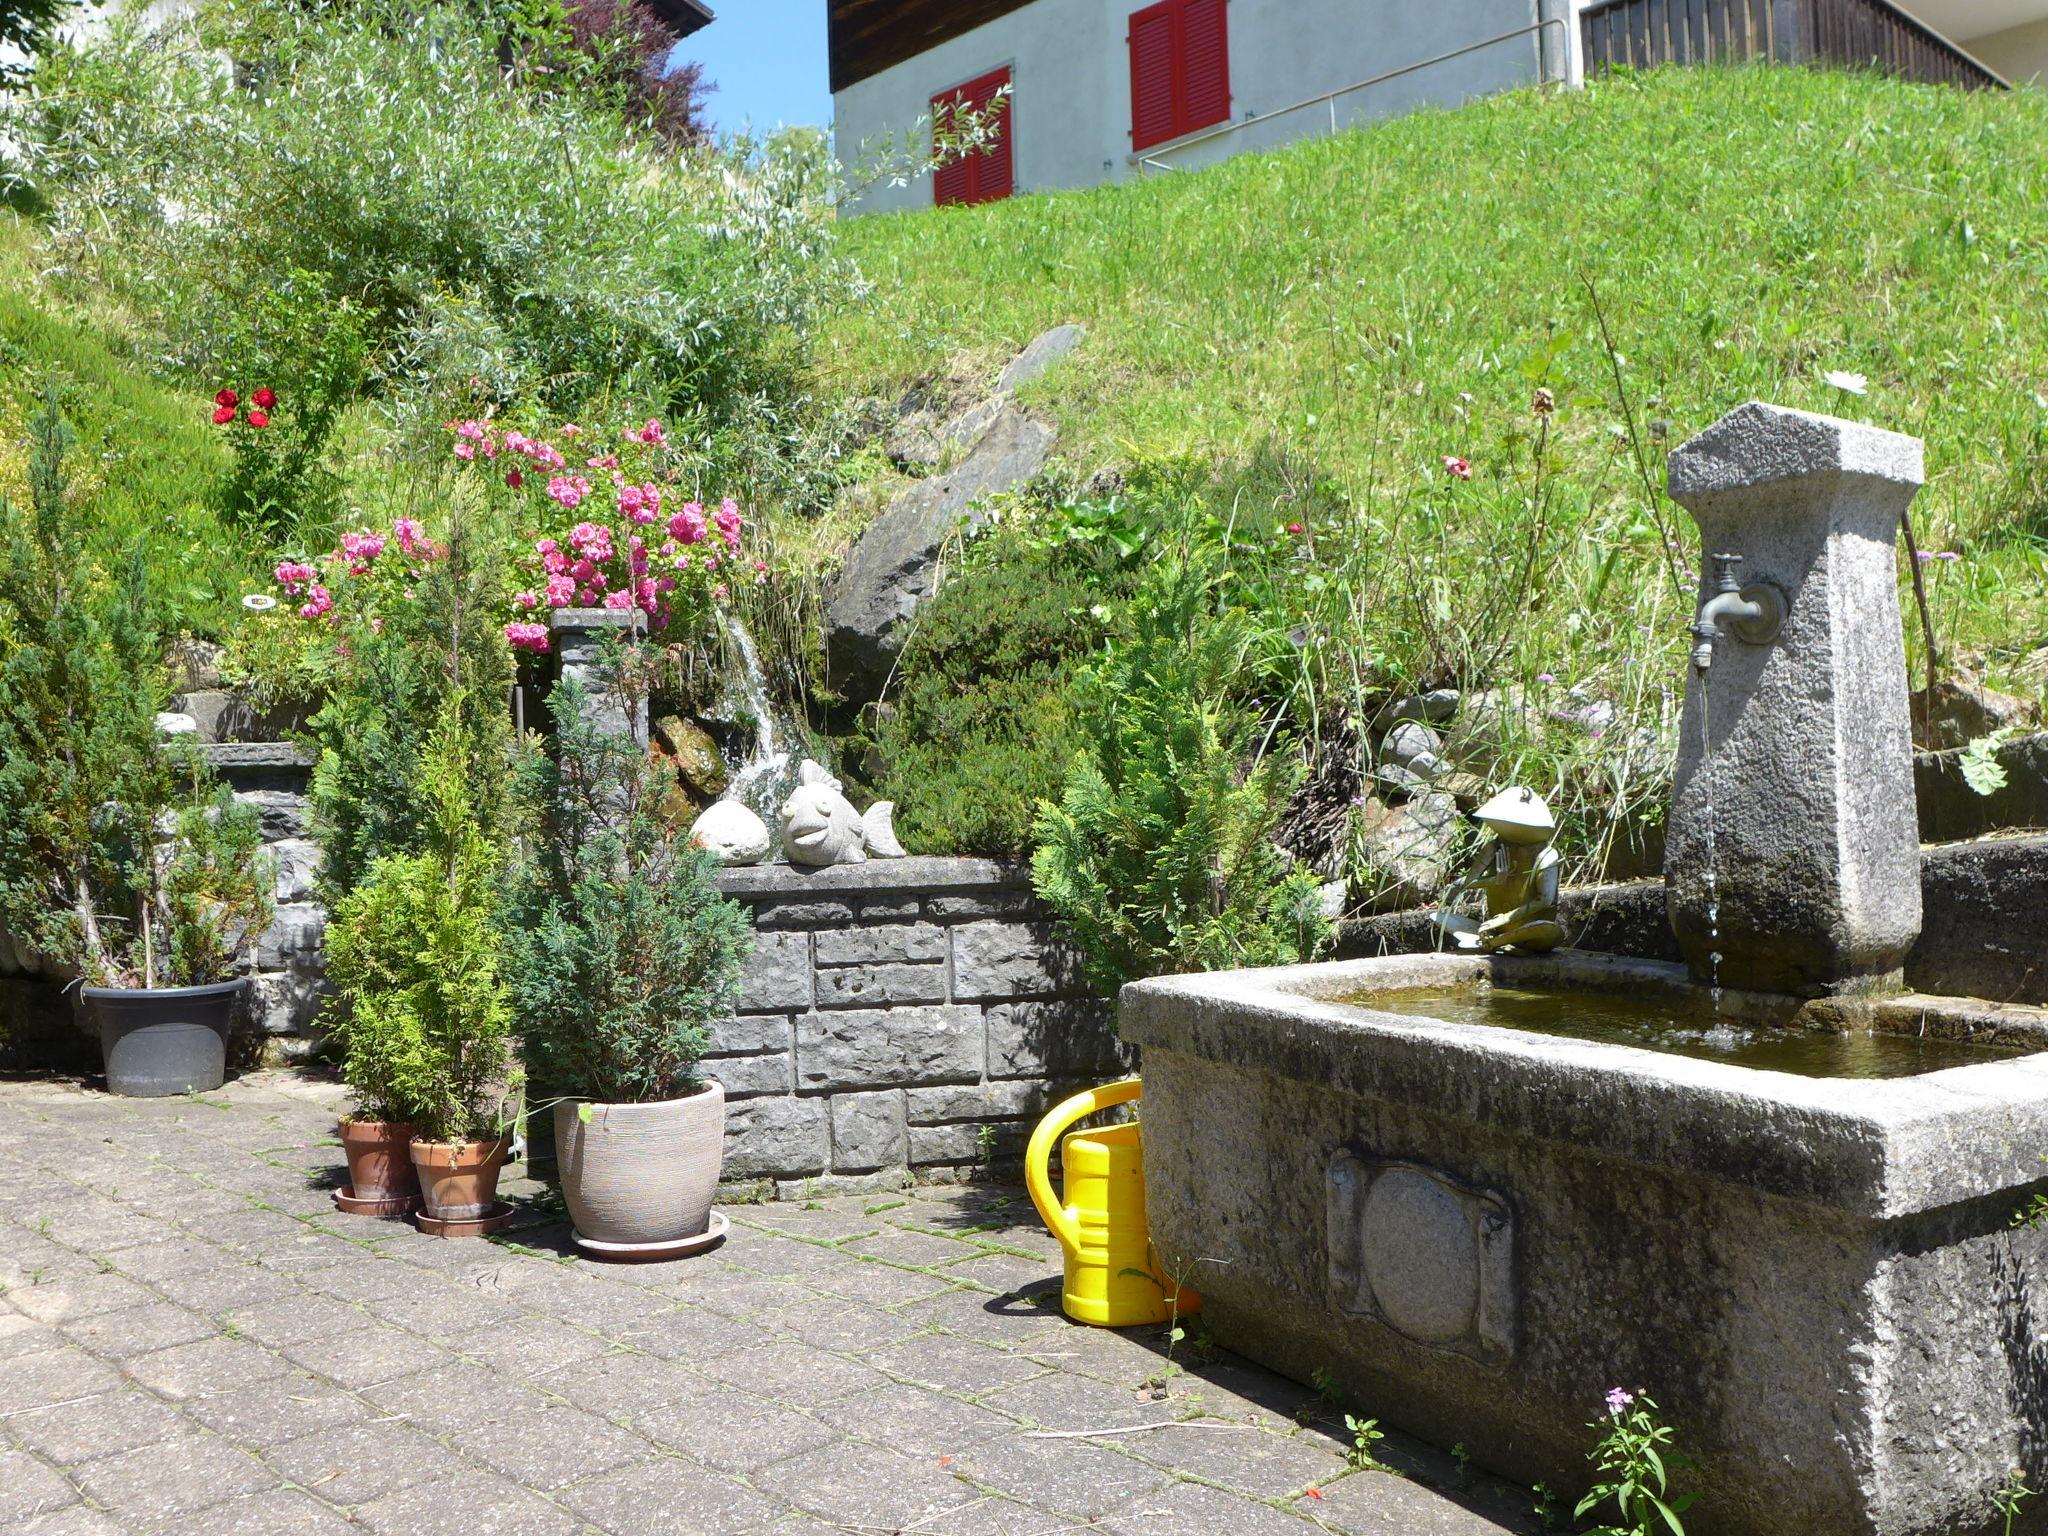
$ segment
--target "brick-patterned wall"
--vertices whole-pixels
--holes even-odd
[[[1116,1037],[1112,1007],[1086,989],[1074,952],[1055,940],[1022,866],[968,858],[908,858],[812,870],[773,865],[728,870],[720,878],[725,894],[753,909],[757,941],[736,1014],[717,1028],[706,1069],[729,1093],[726,1179],[835,1187],[890,1184],[914,1170],[927,1177],[959,1176],[991,1160],[1015,1160],[1039,1115],[1067,1091],[1123,1074],[1129,1058]]]

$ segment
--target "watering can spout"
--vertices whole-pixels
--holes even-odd
[[[1062,1307],[1073,1320],[1102,1326],[1121,1327],[1163,1323],[1198,1310],[1200,1297],[1165,1274],[1151,1246],[1145,1212],[1142,1149],[1138,1124],[1131,1122],[1061,1137],[1075,1123],[1102,1110],[1139,1099],[1140,1080],[1131,1078],[1092,1089],[1061,1102],[1040,1122],[1031,1139],[1025,1157],[1026,1184],[1037,1210],[1062,1247],[1065,1263]],[[1064,1192],[1056,1195],[1050,1180],[1050,1161],[1055,1144],[1060,1147]]]

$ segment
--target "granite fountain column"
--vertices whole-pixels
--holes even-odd
[[[1685,703],[1665,866],[1669,916],[1695,980],[1715,986],[1800,996],[1852,992],[1894,985],[1921,923],[1918,840],[1895,544],[1900,520],[1924,478],[1921,441],[1874,427],[1753,402],[1733,411],[1676,450],[1669,459],[1669,493],[1695,517],[1702,534],[1700,607]]]

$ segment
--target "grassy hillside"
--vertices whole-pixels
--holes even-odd
[[[891,393],[968,358],[991,366],[1044,326],[1080,319],[1093,333],[1082,354],[1026,398],[1059,422],[1072,468],[1194,457],[1213,505],[1347,522],[1406,564],[1381,594],[1388,620],[1374,651],[1392,674],[1431,664],[1412,632],[1428,615],[1479,605],[1520,572],[1536,507],[1543,507],[1534,594],[1500,670],[1573,682],[1642,713],[1658,698],[1629,675],[1676,681],[1681,601],[1660,573],[1653,507],[1672,523],[1691,562],[1691,522],[1645,493],[1621,404],[1626,395],[1647,467],[1661,484],[1663,449],[1750,397],[1865,419],[1925,437],[1931,478],[1916,508],[1922,547],[1963,557],[1928,563],[1945,644],[1981,654],[1993,680],[2040,691],[2026,657],[2048,642],[2048,94],[1976,94],[1805,70],[1748,69],[1616,77],[1576,93],[1521,93],[1119,187],[851,223],[846,238],[876,289],[873,303],[842,316],[825,352],[828,381],[851,394]],[[1548,470],[1534,470],[1536,385],[1556,396]],[[1470,461],[1471,483],[1446,485],[1444,455]],[[1826,381],[1829,371],[1868,378],[1861,396]],[[1594,295],[1618,356],[1603,346]]]
[[[208,416],[212,404],[203,395],[160,382],[151,372],[140,328],[129,327],[115,305],[69,300],[41,276],[39,252],[27,226],[10,214],[0,213],[0,495],[23,499],[28,417],[51,388],[79,440],[69,462],[74,502],[90,511],[106,558],[121,559],[139,543],[148,559],[153,591],[169,624],[211,632],[227,619],[240,593],[255,589],[264,553],[223,529],[209,501],[226,459]]]

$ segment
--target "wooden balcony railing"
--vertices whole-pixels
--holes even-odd
[[[2006,88],[2007,82],[1968,53],[1887,0],[1607,0],[1580,13],[1586,71],[1617,65],[1645,68],[1657,65],[1765,60],[1826,63],[1846,67],[1875,67],[1911,80],[1976,88]]]

